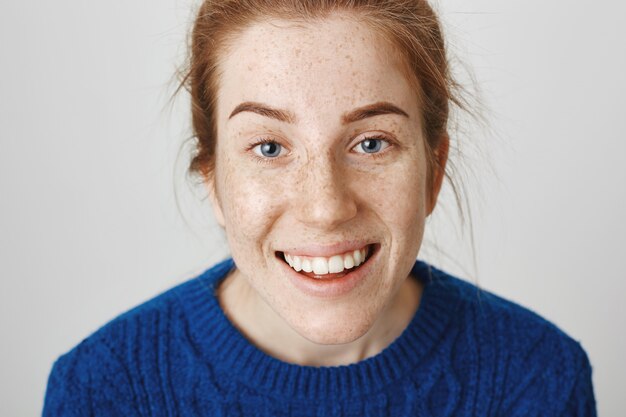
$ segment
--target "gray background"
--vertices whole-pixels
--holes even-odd
[[[55,358],[118,314],[206,268],[227,254],[221,232],[215,227],[201,189],[185,180],[187,150],[182,144],[189,133],[186,95],[167,106],[175,65],[183,61],[185,33],[191,17],[191,0],[154,0],[93,2],[63,0],[55,1],[2,2],[0,6],[0,330],[0,416],[39,415],[49,370]],[[472,68],[482,92],[489,128],[467,126],[453,136],[465,154],[462,178],[472,205],[475,251],[473,260],[469,228],[459,225],[448,188],[435,217],[429,222],[428,239],[422,257],[544,315],[582,343],[590,355],[600,416],[621,416],[625,407],[622,384],[626,371],[625,303],[626,281],[623,265],[626,254],[626,182],[624,122],[626,75],[624,7],[620,2],[444,0],[438,3],[454,55]],[[462,79],[468,79],[461,66],[456,67]]]

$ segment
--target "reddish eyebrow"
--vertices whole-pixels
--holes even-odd
[[[396,114],[404,116],[408,118],[409,117],[407,113],[398,107],[388,102],[378,102],[358,108],[347,113],[342,116],[342,124],[348,124],[371,117],[379,115],[390,114]]]
[[[409,117],[407,113],[398,107],[388,102],[378,102],[355,109],[342,115],[341,121],[344,125],[379,115],[390,114],[396,114]],[[297,119],[292,112],[285,110],[277,109],[261,103],[255,102],[244,102],[236,106],[230,115],[229,119],[241,112],[251,112],[287,123],[295,123]]]
[[[291,112],[284,110],[277,109],[261,103],[253,102],[243,102],[236,107],[230,114],[229,119],[239,113],[244,112],[251,112],[259,114],[263,116],[275,119],[283,122],[290,123],[295,123],[296,118]]]

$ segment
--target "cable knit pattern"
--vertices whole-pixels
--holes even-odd
[[[416,262],[411,274],[424,283],[421,306],[401,336],[378,355],[349,366],[327,367],[309,367],[286,363],[269,356],[251,344],[227,319],[213,291],[234,265],[231,258],[113,320],[56,361],[50,374],[43,413],[44,417],[61,416],[276,416],[354,417],[393,416],[448,417],[471,416],[567,416],[590,417],[596,415],[590,364],[581,346],[553,325],[530,311],[445,273],[421,261]]]

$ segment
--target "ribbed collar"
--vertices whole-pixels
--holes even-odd
[[[411,274],[424,283],[424,289],[418,310],[402,334],[379,354],[351,365],[324,367],[302,366],[281,361],[265,353],[249,342],[227,318],[215,295],[215,289],[235,265],[232,259],[227,259],[201,274],[186,285],[179,287],[179,296],[188,319],[191,333],[205,360],[221,372],[227,372],[230,377],[237,378],[244,384],[256,390],[280,397],[292,397],[316,399],[333,397],[340,393],[343,398],[355,396],[359,397],[374,392],[400,379],[417,365],[431,349],[435,348],[458,305],[457,287],[451,284],[447,274],[421,261],[416,261]]]

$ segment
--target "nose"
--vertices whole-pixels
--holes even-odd
[[[299,221],[315,229],[332,230],[355,217],[357,213],[357,202],[350,186],[350,179],[341,164],[337,164],[332,156],[327,156],[315,158],[302,166],[298,180],[298,184],[294,188],[297,192],[297,203],[295,207],[295,215]]]

